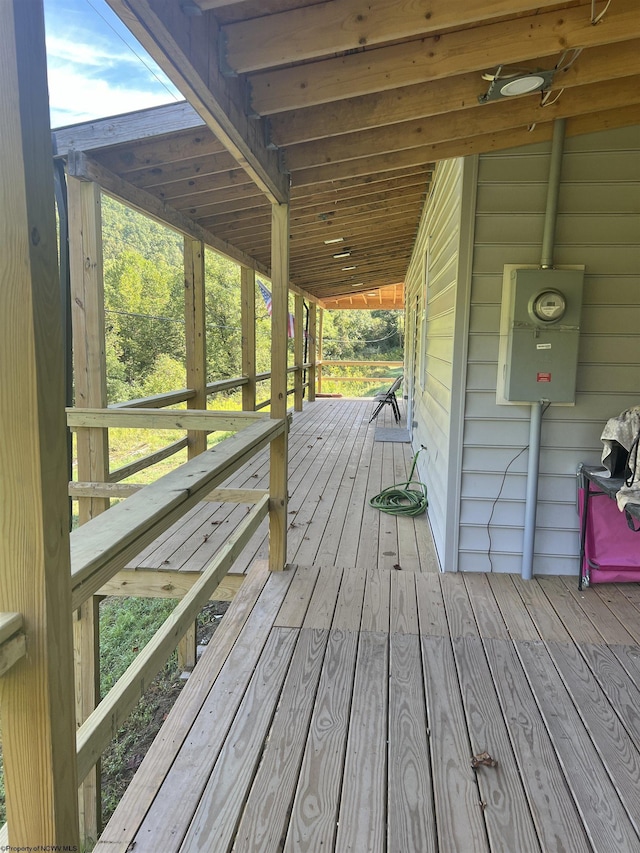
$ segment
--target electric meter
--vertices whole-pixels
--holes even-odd
[[[532,299],[530,311],[532,315],[533,319],[548,323],[557,321],[564,316],[566,309],[566,300],[561,292],[554,290],[547,290],[540,293]]]

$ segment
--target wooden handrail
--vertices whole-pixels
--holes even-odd
[[[154,429],[175,429],[215,431],[232,431],[241,430],[257,420],[263,420],[264,416],[254,412],[236,412],[203,410],[133,409],[111,409],[67,408],[67,423],[69,427],[80,428],[113,427]]]
[[[190,590],[182,599],[154,636],[128,668],[118,681],[78,730],[77,743],[78,779],[83,781],[123,722],[176,647],[180,640],[251,537],[268,511],[269,500],[268,495],[262,497],[236,530],[231,534],[224,545]]]
[[[207,396],[208,395],[214,394],[222,391],[235,389],[248,384],[250,379],[246,376],[245,376],[221,380],[217,380],[207,384],[206,389]]]
[[[4,675],[12,666],[26,654],[26,639],[23,630],[23,616],[19,613],[0,613],[0,676]]]
[[[330,360],[324,359],[322,363],[323,366],[337,365],[342,366],[377,365],[387,367],[402,367],[405,363],[401,361],[359,360]],[[321,362],[317,362],[318,365]]]
[[[185,437],[159,450],[140,458],[109,473],[109,483],[117,483],[132,475],[176,454],[181,450],[188,446],[188,438]]]
[[[118,402],[110,405],[109,408],[119,409],[126,408],[161,408],[170,406],[186,401],[195,397],[197,392],[193,389],[186,388],[173,391],[127,401]]]
[[[136,484],[132,483],[127,484],[117,483],[83,482],[71,481],[68,487],[68,494],[72,497],[92,497],[127,498],[144,488],[145,484],[140,483]],[[255,503],[267,494],[266,490],[219,488],[213,490],[201,499],[210,502]]]
[[[83,525],[70,535],[71,544],[72,610],[76,609],[161,533],[259,451],[287,428],[287,419],[259,418],[243,430],[162,477],[121,503]]]

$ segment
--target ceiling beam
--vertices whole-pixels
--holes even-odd
[[[478,97],[486,92],[489,84],[481,79],[481,74],[475,71],[436,81],[433,80],[399,88],[392,91],[384,91],[273,115],[270,120],[271,136],[276,145],[284,146],[327,137],[460,110],[480,108]],[[640,73],[640,40],[634,39],[614,44],[597,46],[584,51],[566,72],[559,71],[554,82],[553,89],[574,87]],[[529,63],[532,71],[540,67],[538,61]]]
[[[536,11],[556,4],[558,0],[449,0],[445,3],[408,3],[404,0],[367,0],[366,5],[359,0],[332,0],[323,3],[227,24],[221,27],[226,46],[226,63],[238,74],[363,48],[386,42],[423,36],[504,16]]]
[[[185,15],[178,3],[166,0],[106,0],[111,7],[202,117],[208,126],[234,158],[272,202],[282,204],[288,201],[288,177],[280,168],[277,152],[267,149],[261,121],[249,118],[245,106],[244,82],[236,78],[227,78],[221,74],[213,47],[219,43],[217,25],[212,15],[194,17]]]
[[[596,112],[640,101],[640,75],[620,78],[614,87],[607,81],[567,89],[552,105],[541,106],[540,93],[488,103],[473,111],[461,110],[443,115],[400,123],[287,147],[287,165],[292,171],[332,162],[339,162],[422,146],[426,142],[436,143],[515,128],[555,119]]]
[[[371,174],[378,170],[467,156],[473,154],[518,147],[550,139],[552,132],[552,121],[540,122],[530,129],[526,126],[431,144],[402,151],[340,163],[309,167],[292,174],[294,186],[301,180],[305,183],[366,173]],[[638,104],[567,118],[567,135],[595,132],[602,129],[627,126],[640,122]]]
[[[515,64],[553,56],[552,67],[565,50],[621,42],[640,37],[640,19],[636,0],[616,0],[598,26],[590,23],[590,6],[586,5],[493,23],[410,42],[392,45],[288,68],[278,69],[249,75],[253,108],[262,115],[291,110],[334,101],[336,97],[347,98],[471,72],[491,70],[502,64]]]

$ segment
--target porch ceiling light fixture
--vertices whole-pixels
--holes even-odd
[[[336,237],[338,238],[325,239],[324,242],[325,245],[335,244],[337,243],[344,242],[344,237]]]
[[[521,73],[505,71],[501,65],[495,73],[483,75],[483,79],[488,80],[490,84],[487,93],[479,96],[477,101],[481,104],[531,93],[538,91],[543,92],[548,90],[552,84],[556,69],[529,73]]]
[[[333,258],[336,259],[340,259],[348,257],[350,257],[351,253],[349,249],[339,253],[333,254]]]
[[[358,267],[355,265],[348,265],[350,266],[345,266],[340,269],[343,271],[349,271],[354,270]]]

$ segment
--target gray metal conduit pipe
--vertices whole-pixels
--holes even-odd
[[[530,580],[533,575],[533,563],[535,542],[541,436],[542,410],[544,399],[531,404],[527,482],[521,575],[523,579]],[[564,119],[557,119],[554,123],[543,237],[541,257],[541,269],[552,269],[559,192],[566,123]]]

